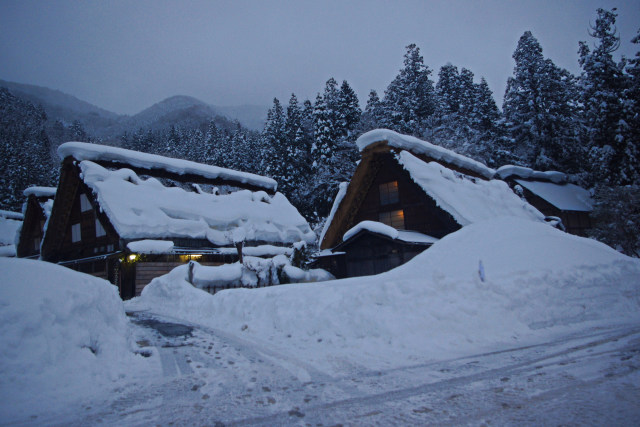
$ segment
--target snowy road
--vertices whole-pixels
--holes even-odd
[[[637,425],[640,414],[640,326],[619,327],[615,329],[586,331],[561,341],[450,360],[408,366],[385,371],[372,371],[346,364],[340,375],[329,376],[290,354],[284,354],[221,332],[138,312],[133,317],[138,329],[139,344],[157,364],[156,378],[115,390],[102,402],[96,401],[63,420],[39,420],[48,424],[71,425],[313,425],[397,425],[564,424]]]

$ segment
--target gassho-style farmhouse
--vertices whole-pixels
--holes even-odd
[[[16,241],[16,256],[42,259],[104,278],[117,286],[123,299],[135,297],[154,278],[167,273],[177,266],[193,261],[205,266],[247,265],[248,261],[292,258],[301,248],[319,246],[311,265],[332,273],[310,275],[311,280],[369,275],[387,271],[406,262],[446,235],[475,222],[502,216],[514,216],[534,221],[545,221],[568,232],[582,235],[590,225],[591,200],[589,192],[569,182],[562,172],[541,172],[517,166],[505,166],[494,170],[477,161],[419,139],[382,129],[364,133],[356,142],[362,157],[350,182],[341,184],[328,218],[318,239],[304,218],[283,194],[277,192],[277,183],[272,179],[254,174],[113,147],[79,142],[67,142],[57,150],[62,160],[58,188],[34,187],[25,190],[24,219]],[[257,286],[277,284],[283,281],[261,279],[254,282]],[[242,286],[240,279],[228,282],[226,287]]]

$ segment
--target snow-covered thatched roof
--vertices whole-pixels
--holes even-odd
[[[27,197],[31,195],[38,197],[43,197],[52,198],[55,196],[57,189],[56,187],[31,186],[23,191],[23,195]]]
[[[111,170],[89,160],[79,162],[81,178],[91,190],[99,207],[107,216],[120,237],[127,240],[140,239],[167,239],[178,238],[205,239],[216,245],[228,245],[241,241],[249,241],[288,244],[300,241],[313,242],[315,237],[307,222],[282,194],[270,195],[263,191],[242,190],[222,195],[188,191],[178,187],[166,187],[159,180],[152,177],[144,179],[128,168]]]
[[[277,182],[270,178],[250,173],[233,170],[215,166],[202,164],[186,160],[172,158],[115,147],[79,142],[68,142],[60,145],[58,152],[61,158],[72,157],[78,161],[88,160],[100,163],[111,163],[149,170],[161,170],[178,175],[193,175],[212,180],[223,180],[236,183],[241,187],[244,185],[271,192],[275,192],[277,188]]]
[[[411,152],[415,155],[426,155],[434,160],[459,167],[473,172],[485,178],[490,179],[496,174],[496,171],[480,162],[447,149],[409,135],[404,135],[388,129],[377,129],[368,132],[362,135],[357,139],[356,143],[360,151],[364,150],[368,147],[376,143],[384,141],[390,146]]]
[[[438,206],[449,213],[462,226],[481,221],[505,216],[522,218],[537,221],[543,221],[545,216],[528,203],[519,198],[508,186],[503,180],[492,180],[488,181],[467,176],[453,171],[436,162],[425,162],[406,151],[401,151],[397,156],[398,161],[409,173],[413,181],[428,195],[433,198]]]

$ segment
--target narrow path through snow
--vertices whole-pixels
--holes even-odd
[[[481,424],[601,424],[634,425],[640,416],[640,326],[636,325],[611,329],[589,330],[562,340],[455,359],[373,372],[353,366],[336,376],[329,375],[290,354],[285,354],[223,332],[150,314],[136,313],[133,320],[138,324],[139,343],[158,361],[157,378],[113,392],[111,396],[60,424],[69,425],[105,424],[110,425],[298,425],[370,425]]]

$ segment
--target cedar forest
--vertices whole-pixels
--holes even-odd
[[[544,57],[542,48],[532,33],[527,31],[520,38],[513,56],[515,66],[499,109],[485,80],[476,82],[472,71],[447,63],[435,77],[414,44],[407,46],[403,66],[381,97],[372,89],[363,111],[355,93],[346,80],[339,84],[331,77],[315,100],[299,101],[293,93],[286,106],[274,98],[262,132],[251,131],[239,125],[221,126],[212,120],[205,128],[172,126],[167,130],[140,129],[120,136],[117,141],[105,141],[87,134],[81,123],[48,122],[43,108],[0,89],[0,209],[19,211],[23,201],[22,191],[29,185],[55,185],[58,161],[55,151],[60,142],[75,140],[118,145],[124,148],[191,160],[269,176],[277,180],[279,188],[312,224],[320,225],[328,213],[340,182],[349,180],[359,157],[354,141],[362,133],[375,128],[386,128],[421,138],[483,162],[494,168],[507,164],[521,165],[540,170],[558,170],[570,174],[576,183],[593,190],[595,203],[591,235],[632,256],[640,255],[640,50],[631,58],[614,59],[613,55],[621,41],[615,25],[616,11],[599,9],[591,29],[592,43],[579,42],[578,61],[582,71],[577,77]],[[640,29],[631,42],[640,45]]]

